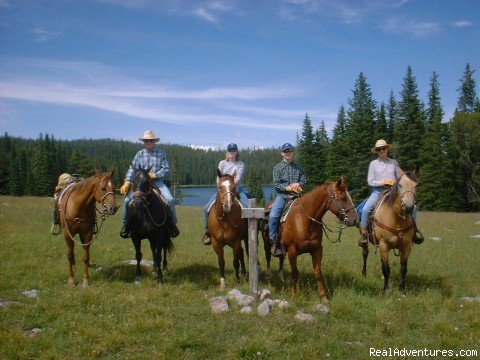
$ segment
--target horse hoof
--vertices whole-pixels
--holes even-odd
[[[221,278],[220,283],[220,290],[223,290],[221,291],[225,290],[226,286],[226,280],[223,278]]]
[[[328,300],[327,296],[322,296],[321,299],[324,305],[328,305],[329,303],[329,298]]]
[[[72,278],[69,279],[67,284],[71,286],[75,286],[76,284],[75,285],[75,280]]]
[[[366,277],[366,273],[367,275],[366,271],[362,271],[363,278],[364,277]]]
[[[84,280],[82,284],[82,288],[88,288],[89,286],[89,281],[85,280]]]

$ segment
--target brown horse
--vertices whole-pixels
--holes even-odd
[[[418,184],[416,174],[411,172],[404,172],[400,170],[399,179],[397,183],[385,194],[380,196],[369,223],[369,231],[372,235],[369,241],[379,247],[382,266],[382,271],[384,279],[384,290],[388,289],[390,270],[388,259],[388,254],[391,249],[398,249],[400,253],[401,273],[400,291],[405,291],[405,281],[407,270],[407,263],[412,247],[412,241],[415,229],[414,222],[412,215],[414,207],[416,203],[416,194]],[[366,277],[366,264],[368,256],[368,246],[364,246],[362,251],[363,255],[363,265],[362,274]]]
[[[208,217],[208,231],[210,235],[212,245],[217,255],[220,277],[220,283],[221,289],[225,289],[225,271],[224,246],[227,245],[232,248],[234,257],[233,262],[237,281],[240,281],[239,271],[240,265],[243,276],[247,274],[246,273],[243,250],[241,242],[244,237],[246,230],[246,224],[245,219],[242,219],[241,212],[241,207],[237,198],[237,193],[235,189],[235,173],[232,175],[222,174],[217,168],[217,175],[219,179],[217,187],[217,196]]]
[[[90,178],[80,180],[67,186],[60,196],[58,201],[60,220],[60,225],[67,245],[68,251],[67,255],[69,262],[69,267],[68,284],[74,285],[74,267],[75,263],[74,250],[74,235],[79,234],[80,238],[80,242],[76,242],[83,247],[83,281],[82,285],[85,287],[89,285],[89,274],[88,269],[90,257],[89,250],[91,244],[95,239],[98,232],[97,226],[96,211],[100,212],[95,206],[96,202],[101,203],[104,208],[101,213],[102,221],[109,215],[116,214],[117,208],[114,193],[115,188],[112,179],[114,170],[105,173],[101,173],[96,169],[96,174]]]
[[[329,210],[336,215],[339,220],[348,226],[354,226],[358,223],[357,214],[354,205],[350,196],[344,176],[343,176],[336,182],[328,182],[317,187],[296,200],[292,205],[289,214],[284,222],[280,225],[279,234],[280,241],[288,256],[291,268],[291,291],[296,294],[298,279],[297,256],[308,252],[312,258],[314,276],[316,280],[318,293],[324,303],[328,303],[324,280],[321,269],[321,265],[323,248],[322,244],[323,230],[324,225],[322,219],[325,213]]]

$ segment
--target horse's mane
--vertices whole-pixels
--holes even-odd
[[[387,201],[389,205],[392,205],[395,201],[398,195],[398,182],[396,182],[394,186],[389,190]],[[417,177],[415,173],[410,171],[408,171],[404,173],[404,176],[406,176],[411,180],[415,182],[418,182]]]
[[[225,178],[235,180],[235,179],[232,175],[228,174],[222,174],[222,177],[220,178]]]

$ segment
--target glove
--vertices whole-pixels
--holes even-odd
[[[300,185],[298,186],[293,190],[298,193],[302,193],[303,191],[303,190]]]
[[[120,193],[121,195],[125,195],[128,191],[130,189],[131,183],[127,180],[126,180],[123,185],[122,185],[120,189]]]
[[[392,179],[387,179],[384,181],[384,185],[386,185],[393,186],[394,184],[394,180]]]
[[[157,178],[156,174],[152,172],[149,172],[148,175],[151,180],[153,180]]]
[[[286,186],[285,190],[290,192],[291,190],[292,192],[292,189],[290,185]]]

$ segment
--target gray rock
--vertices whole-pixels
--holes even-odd
[[[261,292],[260,296],[260,300],[265,300],[265,299],[270,297],[271,296],[271,292],[267,289],[263,289]]]
[[[297,315],[296,313],[295,318],[298,321],[308,323],[313,323],[317,321],[313,315],[304,313],[300,311],[297,311]]]
[[[476,297],[462,297],[461,299],[466,302],[472,303],[477,302],[475,303],[480,303],[480,296]]]
[[[330,313],[330,310],[328,306],[324,304],[316,304],[314,308],[315,311],[320,312],[326,314]]]
[[[226,297],[224,296],[219,296],[221,297],[217,297],[210,299],[210,304],[212,313],[221,313],[225,312],[229,310],[229,308]]]
[[[264,301],[258,306],[257,311],[258,315],[263,316],[265,316],[269,314],[270,312],[270,303],[267,298],[267,300]]]
[[[251,306],[247,306],[243,307],[240,311],[240,313],[249,314],[251,314],[253,310]]]
[[[30,298],[36,298],[38,296],[39,292],[38,290],[34,289],[30,290],[29,290],[22,292],[22,294]]]
[[[290,307],[290,303],[288,301],[282,300],[278,303],[278,305],[279,309],[284,310],[289,308]]]

